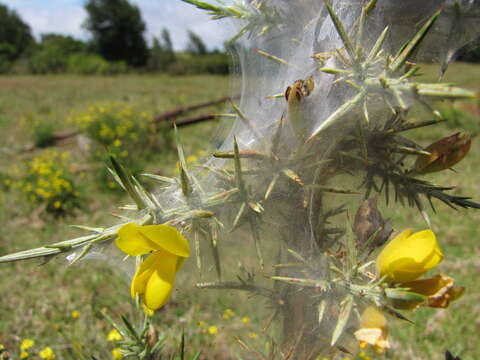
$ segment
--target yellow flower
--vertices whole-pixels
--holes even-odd
[[[374,360],[364,352],[363,351],[359,353],[358,357],[363,360]]]
[[[20,346],[20,350],[25,351],[23,350],[27,350],[33,346],[34,346],[35,342],[34,340],[30,339],[24,339],[21,344]]]
[[[210,326],[208,329],[208,333],[212,335],[216,335],[218,332],[218,328],[215,326]]]
[[[227,320],[234,316],[235,314],[233,310],[229,308],[225,310],[223,314],[223,319]]]
[[[117,139],[113,142],[113,146],[116,147],[120,147],[122,144],[121,140]]]
[[[80,316],[80,312],[76,310],[71,312],[71,317],[74,319],[78,319]]]
[[[0,350],[5,350],[5,348],[3,344],[0,344]]]
[[[152,317],[155,313],[155,311],[148,308],[143,304],[142,303],[142,308],[144,312],[148,317]]]
[[[408,289],[408,291],[425,296],[425,300],[421,301],[397,299],[393,302],[394,307],[398,309],[413,309],[419,306],[424,306],[436,308],[447,308],[451,302],[461,297],[465,290],[465,287],[454,287],[454,279],[442,274],[439,274],[431,278],[402,283],[397,286]]]
[[[53,203],[54,208],[58,209],[59,208],[60,208],[62,204],[61,201],[57,200]]]
[[[361,328],[354,333],[355,336],[359,342],[362,349],[369,345],[374,346],[376,351],[381,354],[390,347],[387,337],[387,321],[383,314],[373,306],[369,306],[363,311],[361,318]]]
[[[112,349],[111,353],[113,358],[116,360],[123,358],[123,354],[121,353],[121,349],[119,348],[116,348]]]
[[[198,326],[202,328],[207,326],[207,323],[204,321],[199,321],[197,324]]]
[[[25,359],[29,357],[29,353],[25,351],[22,351],[20,354],[20,359]]]
[[[242,318],[242,322],[245,324],[251,323],[250,322],[250,318],[246,316]]]
[[[380,276],[387,276],[388,280],[392,282],[404,282],[413,281],[429,270],[437,266],[443,259],[443,254],[439,247],[434,233],[430,230],[425,230],[414,233],[409,228],[398,235],[385,246],[377,257],[376,265]]]
[[[151,253],[140,266],[137,270],[132,280],[131,287],[131,296],[142,295],[144,303],[146,307],[152,310],[156,310],[162,307],[168,300],[173,290],[176,274],[185,258],[189,257],[190,253],[189,245],[186,239],[173,227],[166,225],[153,225],[141,226],[131,223],[129,223],[120,228],[116,242],[117,247],[122,251],[131,256],[137,256]]]
[[[121,335],[116,329],[112,329],[108,334],[107,337],[107,341],[111,342],[118,341],[122,340],[122,336]]]
[[[55,359],[55,355],[51,347],[47,347],[43,349],[39,352],[39,354],[40,358],[48,360],[52,360]]]
[[[257,339],[258,337],[258,335],[256,333],[252,332],[248,334],[248,337],[252,339]]]

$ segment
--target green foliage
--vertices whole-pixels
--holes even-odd
[[[36,207],[41,206],[45,207],[45,211],[55,216],[60,216],[73,213],[71,212],[80,206],[80,194],[79,189],[74,180],[73,170],[69,161],[70,153],[60,153],[53,151],[47,151],[27,162],[24,170],[14,166],[11,171],[14,178],[11,182],[11,187],[18,190],[22,193],[29,204]]]
[[[25,51],[34,41],[32,36],[30,27],[23,21],[15,11],[9,10],[7,6],[0,4],[0,60],[4,55],[7,60],[14,60],[21,56]],[[5,48],[9,48],[6,54],[5,52]]]
[[[30,28],[18,15],[15,11],[9,10],[7,6],[0,4],[0,74],[9,72],[12,66],[13,61],[19,58],[34,42]]]
[[[87,30],[91,33],[92,37],[93,45],[96,51],[108,61],[125,61],[129,66],[140,67],[146,65],[148,58],[148,49],[143,34],[145,30],[145,25],[138,7],[132,4],[127,0],[89,0],[85,5],[88,17],[84,25]]]
[[[188,31],[188,36],[189,40],[187,46],[187,52],[193,55],[204,55],[208,53],[207,48],[205,44],[202,39],[198,35],[191,31]]]
[[[66,70],[68,73],[86,75],[113,75],[126,73],[128,71],[128,67],[125,62],[121,61],[115,62],[109,62],[102,58],[101,56],[93,54],[74,54],[68,57]]]
[[[40,74],[55,73],[61,73],[66,71],[69,56],[73,54],[84,54],[87,48],[86,44],[69,36],[65,36],[56,34],[45,34],[34,50],[29,60],[30,69],[34,73]]]
[[[476,44],[476,46],[468,46],[464,49],[463,53],[459,58],[459,60],[467,62],[478,63],[480,62],[480,39],[477,39]]]
[[[166,72],[171,65],[175,62],[176,58],[175,54],[173,50],[173,46],[170,35],[167,29],[163,28],[161,35],[161,39],[153,38],[153,45],[150,54],[148,65],[149,70],[153,71],[157,71]]]
[[[178,57],[176,62],[169,67],[169,75],[205,74],[228,75],[230,64],[228,55],[220,52],[213,52],[205,55],[186,56]]]
[[[480,125],[478,120],[478,116],[467,110],[463,107],[461,103],[455,103],[448,106],[444,106],[440,108],[441,115],[446,121],[446,125],[450,128],[460,129],[464,130],[473,135],[476,135],[480,133]]]
[[[54,131],[56,127],[54,123],[50,121],[40,121],[34,123],[32,129],[33,135],[33,139],[35,146],[41,148],[51,146],[55,141],[54,135]]]

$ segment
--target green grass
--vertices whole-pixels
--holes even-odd
[[[110,328],[100,315],[100,310],[105,309],[117,320],[122,313],[139,322],[129,297],[129,282],[132,266],[127,266],[114,246],[96,249],[90,258],[68,268],[65,259],[60,257],[42,266],[36,261],[0,265],[0,342],[16,356],[21,339],[30,338],[36,340],[35,351],[46,346],[53,346],[59,360],[90,359],[91,354],[100,359],[108,359],[113,346],[105,341]],[[224,96],[228,93],[228,79],[220,77],[188,77],[140,76],[129,75],[117,77],[84,77],[62,76],[34,77],[0,77],[0,145],[0,171],[8,173],[12,164],[21,163],[33,154],[18,154],[19,150],[32,141],[31,124],[46,122],[55,124],[58,130],[72,127],[66,119],[96,101],[125,101],[155,113],[176,107]],[[447,348],[465,360],[480,359],[480,349],[476,344],[478,339],[480,310],[480,282],[478,278],[480,247],[477,238],[477,225],[480,220],[480,212],[450,209],[437,203],[437,215],[430,212],[433,226],[446,256],[439,270],[456,278],[458,283],[467,287],[467,293],[447,310],[422,309],[409,315],[415,325],[392,320],[391,336],[394,349],[386,357],[390,359],[443,359],[442,354]],[[262,300],[237,293],[195,290],[194,285],[197,280],[195,264],[191,259],[179,275],[175,297],[155,318],[156,327],[167,336],[168,347],[176,348],[181,332],[184,328],[191,353],[202,349],[204,359],[251,358],[234,341],[239,333],[243,339],[257,349],[264,350],[267,337],[261,333],[269,315],[259,306]],[[0,255],[61,240],[79,234],[78,230],[70,229],[67,224],[86,224],[94,226],[115,223],[110,214],[127,199],[107,193],[95,184],[95,173],[102,165],[96,164],[92,171],[78,179],[85,188],[85,210],[70,218],[58,219],[35,215],[14,192],[0,192]],[[440,184],[459,186],[456,192],[480,198],[478,169],[480,165],[480,147],[475,138],[469,158],[454,168],[459,172],[445,172],[429,178]],[[216,126],[213,122],[180,129],[187,155],[192,154],[210,142]],[[454,64],[447,74],[446,81],[452,81],[471,89],[480,90],[480,67],[466,64]],[[396,229],[411,227],[417,230],[426,227],[417,211],[390,204],[384,213],[392,219]],[[172,150],[156,153],[146,166],[149,171],[160,171],[166,174],[172,173],[176,158]],[[415,131],[414,136],[425,146],[439,138],[460,130],[457,123],[437,126],[435,130]],[[58,148],[74,153],[73,161],[83,164],[89,161],[75,143],[67,143]],[[233,236],[221,244],[222,249],[239,249]],[[435,67],[426,66],[425,77],[432,80],[439,76]],[[233,258],[227,265],[229,273],[235,273],[238,264]],[[222,315],[226,308],[234,309],[235,315],[227,320]],[[217,335],[208,333],[208,326],[217,326]],[[80,311],[80,318],[72,319],[70,313],[75,310]],[[468,111],[474,104],[460,105]],[[242,321],[244,316],[249,316],[250,324]],[[414,117],[425,117],[419,111]]]

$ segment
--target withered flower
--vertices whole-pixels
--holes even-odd
[[[470,149],[471,143],[471,137],[468,135],[461,135],[459,132],[450,136],[444,138],[428,146],[425,150],[431,154],[429,155],[421,155],[418,157],[414,167],[414,172],[421,174],[436,172],[450,168],[462,160],[466,156]]]
[[[464,287],[454,287],[454,279],[443,274],[439,274],[431,278],[419,280],[398,284],[398,286],[408,289],[408,291],[425,296],[425,301],[403,300],[394,300],[394,307],[398,309],[413,309],[422,306],[437,308],[447,308],[451,302],[459,298],[464,293],[465,289]]]

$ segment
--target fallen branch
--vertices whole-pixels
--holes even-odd
[[[177,117],[187,112],[190,112],[202,108],[219,104],[223,103],[229,100],[229,97],[224,97],[219,99],[202,103],[189,106],[180,107],[166,112],[155,117],[153,120],[154,123],[158,123],[158,122],[172,119]]]
[[[197,116],[176,121],[175,118],[188,112],[223,103],[230,99],[229,97],[225,97],[214,100],[189,106],[180,107],[170,110],[153,118],[151,122],[155,124],[164,121],[176,122],[178,127],[185,126],[204,121],[207,121],[215,119],[215,115],[211,114]],[[81,131],[74,129],[68,129],[59,131],[53,132],[50,145],[47,147],[54,146],[59,142],[77,136]],[[22,153],[31,152],[39,147],[35,144],[28,144],[19,152]]]

